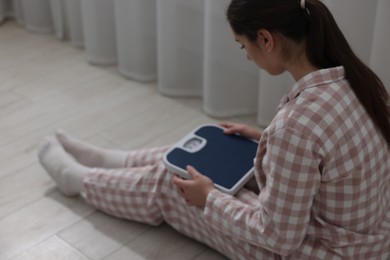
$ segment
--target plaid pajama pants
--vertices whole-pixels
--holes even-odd
[[[162,158],[169,147],[163,147],[129,152],[126,168],[116,169],[107,169],[95,168],[88,173],[84,180],[87,202],[100,210],[116,217],[158,226],[164,221],[181,233],[205,244],[232,259],[273,259],[278,257],[267,250],[257,247],[231,236],[227,236],[216,230],[204,219],[202,208],[187,205],[176,187],[172,182],[172,175],[166,171]],[[236,194],[236,198],[250,205],[258,201],[257,194],[244,188]]]

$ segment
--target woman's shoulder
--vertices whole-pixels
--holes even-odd
[[[278,111],[269,127],[269,131],[278,131],[282,129],[289,129],[303,135],[310,136],[327,136],[343,126],[352,116],[357,117],[364,117],[364,111],[356,97],[355,97],[346,80],[342,80],[335,82],[331,82],[306,89],[299,93],[294,99],[290,100],[282,107]]]

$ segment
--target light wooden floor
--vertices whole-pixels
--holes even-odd
[[[74,48],[67,42],[61,42],[51,35],[38,35],[26,31],[13,22],[0,25],[0,260],[33,259],[105,259],[109,260],[130,259],[195,259],[199,260],[226,259],[221,255],[199,243],[180,235],[168,226],[152,227],[137,223],[115,219],[100,212],[87,205],[81,198],[68,198],[61,195],[52,181],[37,162],[36,147],[42,138],[53,133],[55,129],[62,128],[74,136],[106,148],[134,149],[142,147],[150,147],[172,143],[199,124],[217,121],[204,115],[200,99],[171,99],[160,95],[156,90],[156,84],[141,84],[127,80],[117,74],[115,67],[105,68],[91,66],[85,62],[83,51]],[[232,118],[239,122],[254,124],[255,117]]]

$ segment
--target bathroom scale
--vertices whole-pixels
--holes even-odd
[[[202,125],[193,130],[168,150],[164,157],[164,162],[167,169],[170,173],[175,174],[185,179],[192,179],[186,169],[186,165],[191,165],[201,173],[209,177],[218,189],[226,193],[233,195],[243,186],[249,181],[254,174],[254,160],[257,150],[258,142],[241,136],[237,134],[229,135],[224,134],[223,128],[217,125],[209,124],[211,125]]]

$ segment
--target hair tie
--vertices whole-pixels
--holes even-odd
[[[307,9],[306,8],[305,4],[306,6],[306,1],[305,0],[301,0],[300,4],[302,9],[303,10]]]
[[[301,0],[300,3],[301,9],[305,11],[306,11],[307,14],[310,15],[310,11],[309,10],[306,6],[306,0]]]

